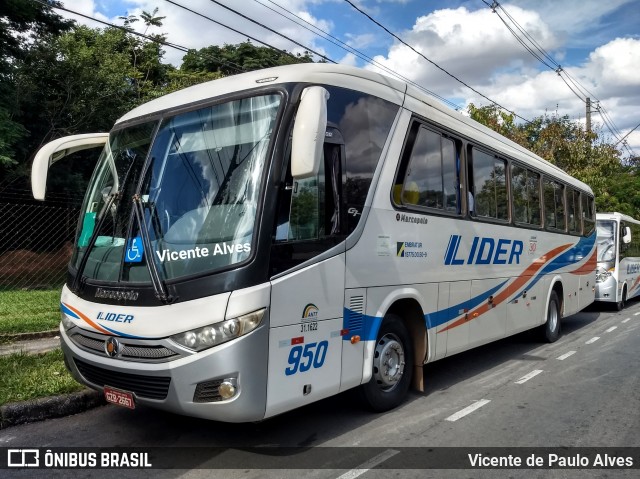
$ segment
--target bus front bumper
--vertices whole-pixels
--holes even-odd
[[[184,415],[227,422],[244,422],[257,421],[264,418],[266,406],[268,349],[268,327],[264,324],[247,335],[201,352],[170,361],[157,363],[129,361],[92,353],[80,348],[70,338],[67,332],[60,325],[61,343],[67,368],[77,381],[102,392],[106,386],[131,393],[135,404],[145,405]],[[221,399],[216,389],[224,379],[230,379],[235,386],[236,394],[228,400]]]
[[[612,276],[601,282],[597,282],[596,284],[595,301],[610,302],[617,302],[617,284],[614,278]]]

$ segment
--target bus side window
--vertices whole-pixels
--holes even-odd
[[[407,148],[403,154],[401,166],[393,190],[393,200],[397,205],[412,206],[418,206],[437,209],[452,213],[460,213],[459,175],[458,156],[456,146],[453,140],[423,126],[416,122],[413,126],[407,142]]]
[[[474,189],[474,216],[503,220],[509,220],[509,199],[507,194],[506,171],[507,164],[505,160],[495,157],[475,148],[472,148],[471,162],[469,175]]]
[[[342,178],[341,173],[340,145],[325,143],[323,150],[323,157],[317,176],[303,179],[292,179],[289,161],[285,188],[281,195],[276,224],[275,238],[277,242],[288,241],[312,240],[341,233],[341,220],[340,203]]]

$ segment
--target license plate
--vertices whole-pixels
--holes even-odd
[[[134,410],[135,406],[133,395],[132,393],[120,390],[108,386],[104,386],[104,395],[107,402],[120,406],[129,408]]]

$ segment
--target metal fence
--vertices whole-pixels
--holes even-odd
[[[59,195],[52,195],[44,202],[39,202],[32,199],[30,191],[5,185],[0,188],[0,290],[18,290],[59,288],[64,284],[68,264],[72,250],[71,246],[75,235],[81,199]]]
[[[60,290],[66,279],[67,269],[71,254],[82,198],[59,194],[49,194],[46,202],[33,201],[30,190],[0,181],[0,302],[0,320],[34,309],[32,302],[37,295],[40,299],[43,294],[17,294],[17,292],[52,290]],[[56,310],[58,306],[57,294],[46,295],[51,305],[38,304],[38,309]]]

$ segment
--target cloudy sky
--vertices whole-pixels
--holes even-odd
[[[593,103],[592,125],[606,141],[616,142],[626,136],[623,155],[640,154],[640,0],[513,0],[501,2],[495,13],[488,6],[493,0],[351,0],[354,4],[433,62],[477,91],[472,90],[444,73],[417,53],[401,43],[344,0],[62,0],[65,7],[103,20],[121,24],[120,16],[159,9],[158,15],[165,16],[162,27],[149,31],[167,34],[167,41],[189,48],[199,48],[213,44],[238,43],[250,36],[276,47],[296,52],[303,51],[301,47],[220,6],[226,5],[336,62],[396,73],[464,109],[467,104],[486,105],[490,102],[477,92],[526,119],[548,114],[568,115],[573,119],[584,122],[586,113],[585,99],[588,95]],[[520,44],[510,29],[524,41],[531,39],[548,57],[537,51],[544,64]],[[165,60],[179,66],[183,53],[167,47]],[[184,9],[179,4],[242,32],[236,33]],[[79,22],[95,28],[98,24],[76,17]],[[560,65],[563,75],[555,73]],[[141,23],[133,24],[143,30]]]

